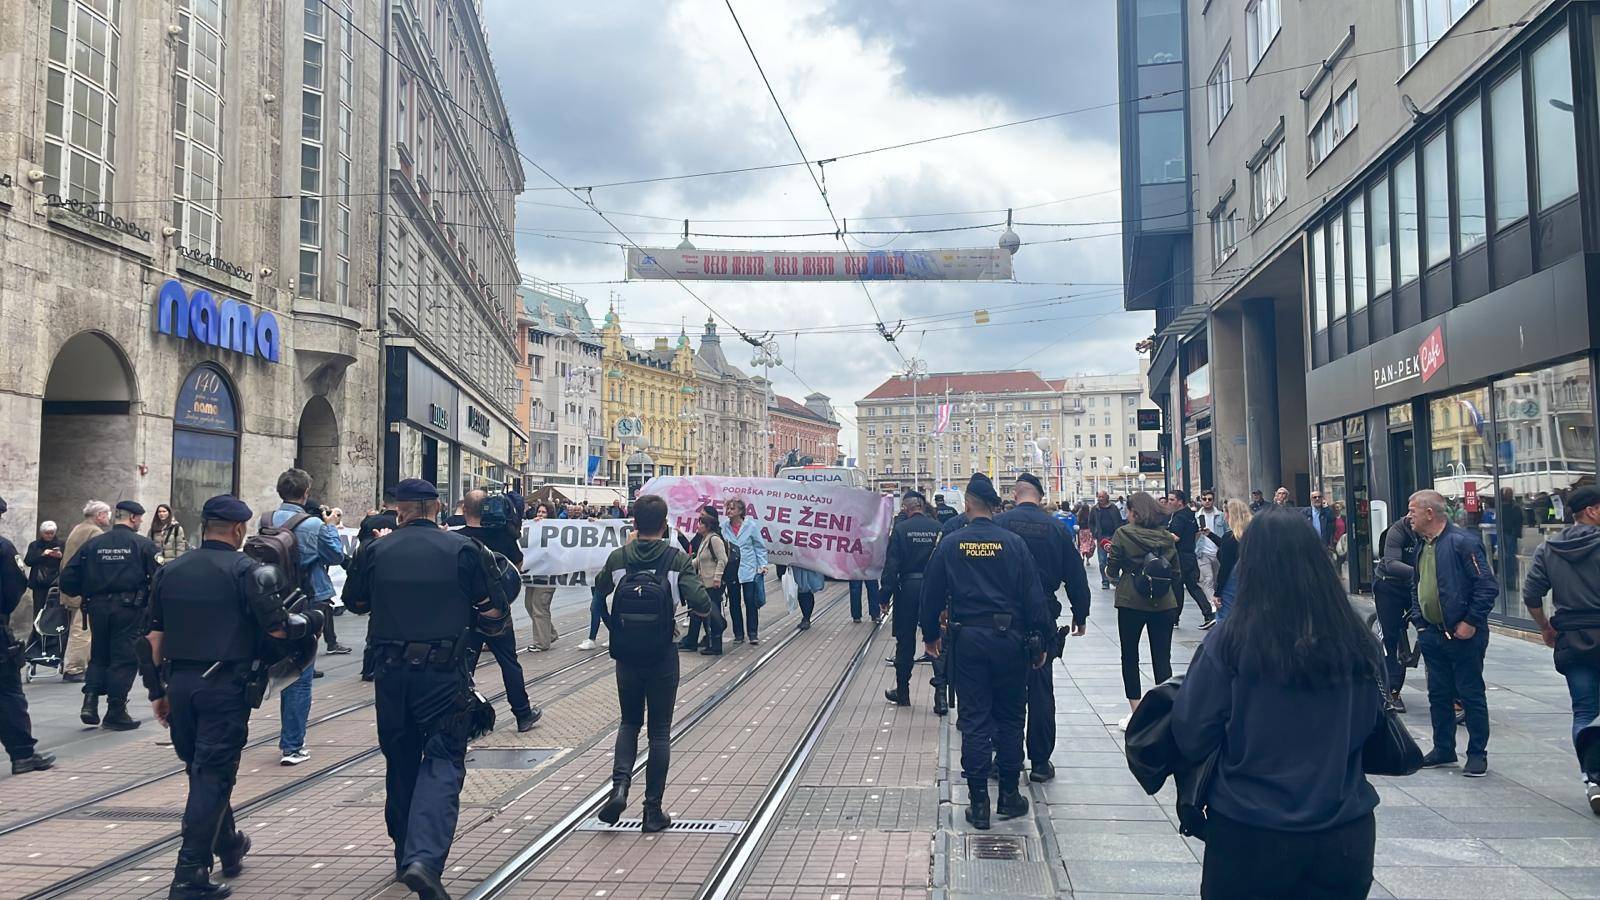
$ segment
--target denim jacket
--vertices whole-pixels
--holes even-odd
[[[1464,620],[1480,632],[1487,627],[1489,614],[1499,595],[1499,586],[1487,560],[1484,546],[1476,535],[1450,522],[1435,541],[1435,569],[1445,631],[1452,631]],[[1419,628],[1432,627],[1423,617],[1417,593],[1416,579],[1412,579],[1410,616]]]
[[[766,548],[761,532],[759,524],[746,518],[737,536],[733,531],[731,524],[724,524],[722,531],[724,538],[741,553],[738,581],[745,584],[757,580],[757,570],[768,564]]]
[[[795,566],[789,570],[795,577],[797,591],[807,593],[818,593],[825,587],[825,580],[820,572]]]
[[[337,530],[314,515],[295,528],[295,536],[300,549],[300,565],[307,572],[313,599],[321,601],[333,597],[335,593],[328,571],[328,565],[343,563],[344,549]],[[271,524],[280,525],[296,515],[308,511],[301,505],[285,502],[271,513]]]

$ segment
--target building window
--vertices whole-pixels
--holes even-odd
[[[112,200],[115,177],[115,146],[120,34],[117,23],[121,3],[116,0],[54,0],[51,4],[45,138],[45,192],[92,204]]]
[[[1317,228],[1310,234],[1310,249],[1307,257],[1308,305],[1311,333],[1317,333],[1325,327],[1325,285],[1323,276],[1325,255],[1325,229]]]
[[[1136,434],[1129,434],[1128,437],[1128,446],[1137,448],[1138,443],[1138,438]]]
[[[1179,183],[1186,181],[1188,174],[1185,146],[1185,117],[1182,109],[1151,112],[1141,112],[1138,117],[1138,137],[1140,160],[1140,183],[1145,185]]]
[[[1521,70],[1513,72],[1491,88],[1489,102],[1492,150],[1492,181],[1494,189],[1494,221],[1497,231],[1520,220],[1528,214],[1528,200],[1522,80]]]
[[[1338,321],[1347,314],[1348,298],[1346,292],[1345,269],[1345,223],[1343,217],[1336,217],[1328,223],[1330,259],[1330,279],[1331,321]]]
[[[1349,276],[1352,312],[1358,312],[1366,307],[1368,300],[1367,256],[1368,248],[1364,197],[1358,194],[1350,203],[1347,211],[1349,235]]]
[[[1097,441],[1097,436],[1093,434],[1089,434],[1089,447],[1094,448],[1098,446]]]
[[[1252,228],[1264,220],[1286,200],[1286,153],[1284,141],[1280,138],[1277,144],[1261,158],[1250,172],[1252,211]]]
[[[1399,266],[1399,285],[1403,287],[1417,279],[1420,271],[1419,244],[1419,203],[1416,173],[1416,162],[1414,153],[1405,155],[1396,165],[1394,171],[1395,202]]]
[[[1247,8],[1247,23],[1246,27],[1249,70],[1254,72],[1281,28],[1280,0],[1254,0]]]
[[[1181,0],[1142,0],[1137,4],[1136,21],[1136,40],[1138,65],[1148,65],[1181,62],[1183,58],[1183,37]]]
[[[1422,153],[1424,193],[1423,198],[1426,267],[1430,268],[1445,261],[1450,256],[1450,214],[1448,190],[1449,177],[1445,134],[1442,129],[1425,142]]]
[[[1406,66],[1412,65],[1436,43],[1453,24],[1461,18],[1476,4],[1477,0],[1402,0],[1402,17],[1403,49]]]
[[[1459,111],[1452,121],[1452,141],[1455,158],[1455,183],[1457,214],[1455,225],[1455,235],[1458,252],[1464,252],[1484,242],[1486,235],[1486,203],[1483,140],[1482,110],[1479,101],[1475,100]]]
[[[1213,256],[1214,268],[1220,268],[1224,262],[1232,256],[1237,246],[1239,225],[1237,208],[1231,207],[1211,220],[1213,239]]]
[[[1563,27],[1532,53],[1529,64],[1533,99],[1532,103],[1539,206],[1541,212],[1577,194],[1577,161],[1575,147],[1575,111],[1573,100],[1568,31]]]
[[[190,0],[179,16],[180,33],[176,36],[174,88],[174,191],[173,224],[178,230],[179,245],[213,254],[219,253],[221,228],[216,189],[222,174],[221,139],[223,44],[221,35],[223,16],[222,0]]]
[[[237,494],[239,433],[236,397],[226,375],[216,365],[205,363],[190,371],[180,388],[173,422],[171,506],[176,517],[188,517],[189,522],[199,522],[201,509],[206,499],[221,493]]]
[[[1209,132],[1214,135],[1233,106],[1231,47],[1224,50],[1207,81],[1207,97]]]
[[[1310,155],[1310,166],[1314,169],[1333,151],[1358,124],[1357,84],[1352,83],[1344,91],[1331,101],[1311,128],[1309,135]]]
[[[304,18],[301,136],[301,187],[299,231],[300,259],[297,296],[320,300],[321,277],[324,158],[322,116],[323,100],[323,61],[325,31],[321,0],[306,0]]]
[[[1392,231],[1390,217],[1390,205],[1389,182],[1387,178],[1381,178],[1373,185],[1367,194],[1371,212],[1372,290],[1374,296],[1380,296],[1388,292],[1392,285]]]

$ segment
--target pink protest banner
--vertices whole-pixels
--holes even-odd
[[[770,563],[802,567],[842,581],[880,578],[893,521],[893,499],[875,492],[841,485],[800,483],[786,479],[707,476],[664,476],[651,479],[639,493],[659,495],[667,501],[671,525],[691,535],[702,506],[711,505],[723,516],[723,502],[736,497],[745,501],[750,520],[760,525]]]

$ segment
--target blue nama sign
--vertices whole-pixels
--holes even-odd
[[[159,333],[168,334],[251,356],[258,356],[270,362],[279,362],[281,353],[281,329],[276,317],[271,311],[257,311],[240,301],[225,299],[219,302],[206,290],[196,290],[190,295],[177,280],[166,280],[159,289],[157,300],[157,328]]]

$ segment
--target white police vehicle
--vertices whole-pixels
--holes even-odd
[[[813,484],[832,484],[864,489],[868,487],[866,478],[858,468],[846,466],[809,465],[782,468],[777,472],[777,477]]]

